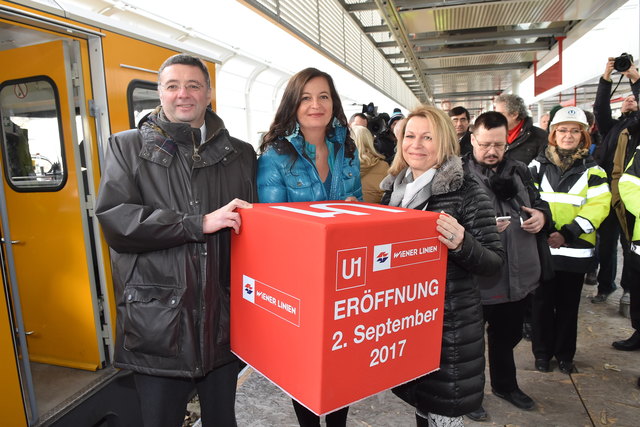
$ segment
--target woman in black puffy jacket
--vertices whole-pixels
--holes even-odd
[[[449,250],[444,312],[444,319],[440,370],[395,388],[394,393],[416,407],[417,426],[463,426],[463,415],[479,407],[482,401],[484,385],[484,334],[482,322],[482,309],[479,291],[472,278],[472,274],[491,275],[498,271],[502,264],[504,255],[496,227],[495,214],[489,198],[472,178],[464,175],[454,128],[448,116],[440,110],[429,106],[422,106],[410,113],[404,125],[403,138],[397,143],[397,154],[390,169],[390,175],[383,180],[381,187],[386,190],[381,203],[442,213],[437,221],[438,238]]]

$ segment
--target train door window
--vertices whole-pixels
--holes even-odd
[[[129,119],[131,128],[135,128],[144,116],[155,109],[160,103],[160,101],[156,83],[140,80],[133,80],[128,87],[127,93],[129,109]]]
[[[66,180],[66,174],[62,141],[62,131],[58,95],[54,82],[47,77],[41,76],[34,78],[4,82],[0,87],[0,114],[2,122],[2,146],[6,179],[10,186],[17,191],[55,191],[62,188]]]

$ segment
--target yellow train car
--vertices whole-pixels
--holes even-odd
[[[2,176],[0,191],[0,213],[2,286],[0,290],[0,377],[2,381],[0,404],[1,424],[12,427],[50,425],[58,426],[139,425],[139,415],[131,378],[111,366],[115,314],[110,273],[108,248],[101,237],[93,206],[98,187],[103,149],[109,134],[130,128],[142,114],[158,105],[156,70],[169,55],[186,50],[181,45],[162,45],[119,29],[102,27],[94,22],[70,19],[54,8],[42,10],[0,0],[0,117],[2,124],[0,135],[0,165]],[[215,76],[215,61],[205,57],[211,75]]]

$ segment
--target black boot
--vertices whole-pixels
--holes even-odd
[[[613,342],[612,345],[615,349],[625,351],[632,351],[640,349],[640,331],[635,331],[629,339],[618,341]]]
[[[415,417],[416,415],[416,423],[417,427],[427,427],[429,426],[428,419],[421,416],[416,412]]]

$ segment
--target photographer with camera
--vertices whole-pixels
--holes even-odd
[[[638,278],[633,278],[628,253],[628,237],[621,233],[621,221],[616,213],[617,181],[633,154],[635,146],[628,144],[628,132],[624,131],[638,120],[638,93],[640,89],[640,76],[631,56],[626,53],[617,58],[609,57],[603,74],[599,82],[594,107],[594,113],[597,126],[602,136],[602,141],[594,153],[594,159],[606,171],[613,195],[613,207],[598,231],[598,246],[599,270],[597,278],[598,284],[598,294],[592,299],[592,303],[603,303],[616,288],[615,280],[617,265],[617,243],[620,238],[624,254],[623,272],[620,285],[625,289],[621,301],[621,306],[629,305],[629,285]],[[625,98],[621,107],[622,115],[617,119],[613,119],[611,110],[612,82],[611,77],[615,70],[621,73],[620,81],[625,77],[629,79],[633,94]],[[620,341],[614,343],[614,347],[623,350],[640,348],[640,335],[636,332],[634,342]],[[625,215],[621,215],[622,222],[626,222]]]
[[[384,156],[386,162],[390,165],[395,155],[396,139],[392,129],[390,129],[390,124],[397,119],[395,117],[392,121],[390,116],[386,113],[377,114],[377,107],[373,103],[363,104],[362,113],[366,115],[368,122],[367,127],[374,137],[374,147],[376,151]],[[400,111],[398,108],[398,113],[402,116]],[[394,111],[394,117],[396,112]]]

